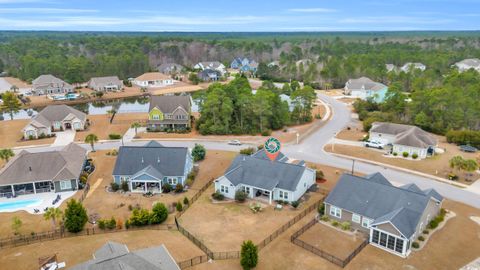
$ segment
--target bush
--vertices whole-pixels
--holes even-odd
[[[267,129],[261,132],[262,137],[263,136],[270,136],[272,132],[272,130],[268,129]]]
[[[119,134],[111,133],[113,134],[110,134],[108,135],[109,139],[113,140],[120,139],[121,139],[122,136]]]
[[[321,115],[319,114],[315,114],[315,118],[317,119],[321,119]]]
[[[261,150],[265,147],[264,146],[263,144],[257,146],[257,151]]]
[[[423,229],[423,234],[429,234],[429,230],[425,229],[424,231]]]
[[[299,205],[301,203],[298,201],[292,201],[291,204],[292,207],[296,209]]]
[[[332,223],[332,226],[337,227],[341,224],[337,221],[335,219]]]
[[[116,182],[112,182],[111,184],[111,188],[113,192],[114,192],[118,191],[120,187]]]
[[[417,249],[418,247],[419,249],[419,243],[417,242],[413,242],[412,245],[412,247]]]
[[[74,199],[72,199],[67,203],[67,207],[65,211],[65,222],[64,224],[66,229],[70,232],[76,233],[81,231],[84,227],[88,220],[88,216],[86,211],[82,204]]]
[[[325,215],[325,205],[322,203],[318,208],[318,212],[321,216]]]
[[[404,158],[407,158],[409,155],[409,153],[407,152],[403,152],[402,154]]]
[[[326,215],[324,215],[320,217],[320,221],[321,220],[325,222],[329,222],[330,220],[330,218]]]
[[[242,149],[240,150],[240,154],[245,155],[252,155],[255,151],[256,150],[252,147],[248,147],[250,148]]]
[[[186,197],[184,197],[183,202],[184,205],[188,206],[189,204],[190,203],[188,198]]]
[[[245,191],[238,190],[237,192],[236,190],[235,196],[235,200],[238,202],[245,202],[245,201],[247,197],[247,193],[243,192]]]
[[[224,199],[224,195],[217,190],[216,192],[212,194],[213,199],[220,201],[223,201]]]
[[[131,225],[130,226],[130,221],[128,220],[126,220],[125,224],[125,228],[128,229],[129,229]]]
[[[317,180],[321,180],[324,179],[324,174],[322,170],[316,170],[316,178]]]
[[[440,209],[440,214],[438,214],[444,217],[447,213],[447,210],[443,208]]]
[[[480,147],[480,131],[464,130],[451,130],[446,133],[446,138],[449,143],[454,143],[458,145],[464,145],[468,144],[478,148]]]
[[[420,241],[425,241],[425,238],[423,236],[419,236],[418,239]]]
[[[256,245],[250,240],[246,241],[244,241],[241,247],[241,257],[240,261],[241,265],[244,270],[249,270],[256,267],[256,266],[258,262],[258,250]]]
[[[195,162],[198,161],[202,160],[204,159],[206,154],[206,150],[204,146],[199,144],[195,144],[194,148],[192,150],[192,156]]]
[[[344,221],[346,222],[342,222],[341,225],[341,229],[344,230],[350,230],[351,226],[350,222]]]
[[[393,152],[393,156],[398,156],[398,153],[397,152]]]
[[[439,223],[437,219],[436,218],[432,220],[431,220],[428,226],[430,229],[434,229],[438,227]]]
[[[165,193],[170,193],[172,189],[170,185],[171,184],[166,183],[162,185],[162,192]]]
[[[105,220],[101,219],[99,220],[98,221],[98,225],[99,229],[105,230],[106,227]]]
[[[119,219],[116,221],[117,227],[117,229],[121,230],[123,227],[123,223],[121,219]]]
[[[417,159],[418,158],[418,154],[417,153],[413,153],[412,156],[413,159]]]
[[[127,181],[122,181],[120,187],[124,192],[128,192],[129,190],[129,186]]]
[[[175,189],[175,193],[179,193],[183,192],[184,188],[182,184],[181,183],[177,183],[179,184],[176,184]]]
[[[151,216],[148,210],[146,209],[134,209],[131,216],[130,217],[129,221],[130,225],[137,226],[144,226],[149,224],[151,219]]]
[[[155,203],[155,204],[152,208],[152,212],[150,215],[150,224],[159,224],[163,222],[167,219],[168,215],[168,210],[164,204],[162,203]]]
[[[179,213],[180,212],[184,209],[183,208],[182,202],[179,201],[176,205],[176,209]]]

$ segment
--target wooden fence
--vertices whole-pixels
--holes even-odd
[[[212,177],[212,179],[199,189],[190,200],[188,205],[184,205],[183,209],[181,212],[177,212],[176,214],[176,218],[180,218],[185,212],[194,202],[198,200],[198,199],[209,187],[213,182],[214,179]]]
[[[310,252],[314,253],[314,254],[323,258],[334,264],[343,268],[368,244],[368,240],[366,238],[346,259],[341,259],[331,254],[326,251],[320,249],[300,239],[298,239],[302,234],[313,226],[319,222],[315,218],[305,225],[299,230],[294,233],[291,237],[291,242],[301,247]]]
[[[184,269],[203,263],[208,262],[209,259],[207,255],[201,255],[203,256],[199,256],[193,257],[193,258],[178,262],[177,263],[180,268],[180,269]]]

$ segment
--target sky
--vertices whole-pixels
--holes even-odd
[[[419,30],[480,30],[480,0],[328,0],[245,0],[239,1],[217,0],[198,1],[190,0],[151,1],[99,0],[0,0],[0,30],[114,31],[149,31],[222,32],[266,32],[325,31],[396,31]]]

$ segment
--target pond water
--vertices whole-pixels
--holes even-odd
[[[134,98],[119,99],[110,101],[91,102],[80,104],[71,105],[72,107],[84,112],[90,115],[99,115],[108,114],[108,111],[115,109],[119,113],[144,113],[148,112],[149,106],[149,97],[138,97]],[[29,119],[36,115],[42,108],[37,108],[35,109],[27,109],[21,110],[13,115],[13,120],[20,119]],[[194,100],[192,106],[192,112],[198,112],[198,100]],[[0,120],[10,120],[10,115],[7,113],[0,114]]]

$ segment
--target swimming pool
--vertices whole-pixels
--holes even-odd
[[[0,202],[0,211],[8,211],[19,210],[22,208],[31,206],[40,205],[42,202],[42,200],[36,199],[32,199],[30,200],[20,200],[12,201]]]

